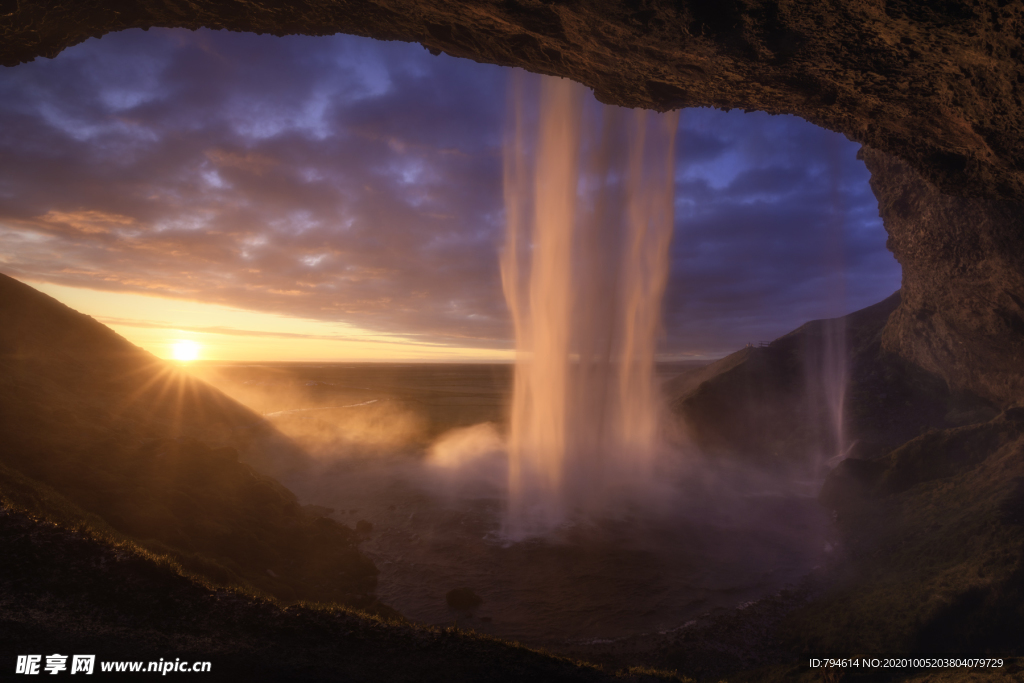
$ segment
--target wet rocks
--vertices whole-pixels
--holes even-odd
[[[1024,397],[1024,215],[1018,202],[947,196],[913,170],[907,163],[867,147],[860,153],[872,175],[871,182],[889,238],[887,245],[904,268],[900,304],[887,323],[882,340],[884,348],[945,379],[951,387],[975,393],[1001,406],[1011,405]]]

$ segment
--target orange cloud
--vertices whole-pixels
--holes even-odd
[[[108,234],[115,229],[135,225],[136,221],[131,217],[118,214],[95,210],[82,210],[74,212],[66,212],[51,210],[36,219],[49,226],[64,226],[84,234]]]

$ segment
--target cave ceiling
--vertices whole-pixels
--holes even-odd
[[[0,0],[0,63],[9,67],[41,57],[53,58],[65,48],[115,30],[156,27],[210,28],[262,33],[322,35],[341,33],[422,43],[430,51],[571,78],[593,88],[598,99],[606,103],[663,110],[704,105],[793,114],[903,160],[944,193],[959,196],[1024,201],[1024,170],[1022,33],[1024,3],[999,0],[905,2],[898,0],[433,0],[119,0]]]

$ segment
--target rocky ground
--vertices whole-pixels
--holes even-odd
[[[314,681],[605,681],[699,680],[704,681],[884,681],[1021,680],[1024,662],[1009,658],[999,670],[864,670],[824,671],[811,669],[793,646],[791,631],[805,612],[827,602],[836,573],[817,574],[802,585],[730,612],[708,615],[674,631],[584,646],[558,657],[459,630],[424,627],[325,605],[295,605],[285,608],[276,602],[207,586],[182,576],[172,564],[141,555],[133,547],[112,545],[3,506],[0,510],[0,547],[5,548],[5,561],[0,564],[0,636],[4,645],[4,667],[13,667],[15,654],[96,654],[99,661],[209,661],[212,668],[203,680]]]
[[[798,586],[787,589],[732,611],[721,610],[698,618],[680,628],[665,632],[646,634],[610,641],[578,645],[565,652],[568,656],[610,667],[645,666],[668,671],[677,671],[699,680],[730,680],[746,672],[762,672],[777,667],[794,666],[795,655],[779,637],[779,626],[793,611],[807,604],[827,586],[828,577],[822,573],[815,573]]]
[[[5,551],[0,567],[0,640],[3,644],[3,678],[14,672],[15,654],[96,654],[98,661],[179,659],[212,662],[211,674],[203,674],[203,680],[302,681],[547,681],[660,680],[643,674],[617,676],[601,669],[454,629],[418,627],[329,606],[282,606],[230,590],[210,588],[180,575],[173,566],[153,561],[128,547],[112,546],[6,507],[0,509],[0,545]]]

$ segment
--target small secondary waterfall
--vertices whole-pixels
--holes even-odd
[[[830,172],[832,208],[832,218],[824,228],[826,236],[824,260],[828,267],[828,275],[822,279],[821,287],[826,295],[827,318],[819,320],[820,332],[813,348],[807,349],[805,372],[808,382],[809,417],[819,425],[818,444],[820,452],[812,463],[813,481],[821,481],[830,468],[847,456],[854,445],[847,435],[845,406],[850,377],[847,320],[844,316],[847,308],[846,294],[844,237],[846,228],[842,188],[842,165],[834,141],[830,153]]]
[[[673,227],[674,143],[679,113],[661,114],[610,107],[584,108],[585,88],[566,79],[542,78],[537,121],[527,114],[524,80],[517,76],[514,86],[505,161],[506,242],[502,258],[503,288],[515,325],[517,360],[509,439],[509,505],[506,530],[511,537],[543,532],[577,514],[595,514],[625,493],[647,491],[659,442],[659,404],[654,376],[655,348],[661,320],[661,304],[669,268],[669,249]]]
[[[807,387],[808,417],[817,428],[817,446],[819,451],[811,463],[813,481],[820,481],[828,471],[847,455],[853,444],[849,443],[845,427],[845,404],[849,381],[849,366],[847,344],[847,326],[844,318],[839,317],[819,321],[820,328],[805,356]]]

